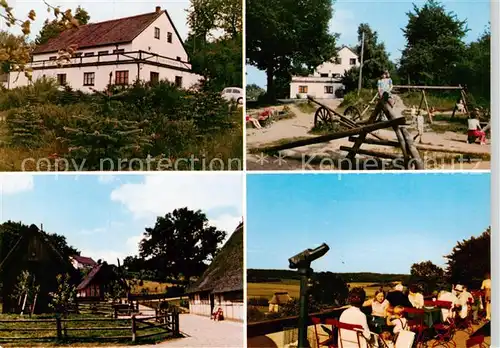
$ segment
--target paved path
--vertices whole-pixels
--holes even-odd
[[[244,324],[230,321],[215,322],[206,317],[189,314],[181,314],[179,318],[181,333],[186,337],[173,340],[169,340],[153,345],[143,345],[137,346],[143,348],[174,347],[184,347],[189,348],[208,347],[217,348],[222,347],[233,348],[239,348],[243,347],[243,330]],[[107,348],[123,348],[123,346],[117,347],[106,347]]]

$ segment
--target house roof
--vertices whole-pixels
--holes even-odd
[[[154,12],[123,18],[111,20],[79,26],[78,28],[67,30],[63,32],[58,36],[50,40],[46,43],[35,48],[34,54],[57,52],[62,49],[66,49],[72,45],[76,45],[79,49],[95,47],[128,43],[132,41],[160,16],[165,13],[172,25],[181,43],[182,41],[167,11]]]
[[[97,264],[92,258],[78,255],[77,255],[70,256],[79,263],[90,266],[94,266]]]
[[[208,291],[214,293],[221,293],[235,291],[243,291],[243,223],[240,223],[231,236],[216,256],[207,269],[194,285],[189,288],[187,292],[189,293],[204,292]]]
[[[341,47],[337,48],[337,51],[340,51],[344,49],[348,49],[350,51],[355,55],[358,56],[358,54],[351,48],[345,45],[344,45]]]
[[[272,298],[269,302],[269,304],[280,305],[285,304],[288,302],[292,300],[293,299],[289,296],[288,292],[278,292],[274,294]]]
[[[77,290],[81,290],[86,288],[92,281],[101,270],[105,264],[103,263],[101,264],[95,265],[94,267],[87,275],[83,280],[77,287]]]

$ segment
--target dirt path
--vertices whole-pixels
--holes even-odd
[[[239,348],[243,347],[243,323],[227,321],[216,322],[207,317],[199,316],[191,314],[180,314],[179,321],[181,332],[185,337],[179,339],[169,340],[153,345],[139,345],[138,347],[145,348],[174,347],[199,348],[204,347],[216,347]],[[106,346],[106,348],[123,348],[123,346]]]
[[[282,151],[282,159],[275,157],[266,157],[263,161],[263,154],[247,154],[247,169],[252,170],[278,170],[337,169],[331,164],[333,159],[343,158],[347,153],[340,150],[340,146],[352,146],[347,137],[325,143],[306,146]],[[289,106],[297,116],[293,119],[276,122],[269,127],[261,130],[251,129],[247,130],[247,145],[249,149],[266,145],[284,139],[290,139],[298,137],[312,137],[308,132],[313,126],[314,113],[306,114],[293,105]],[[427,126],[422,139],[422,144],[454,151],[458,154],[462,151],[470,151],[479,153],[486,158],[490,153],[490,145],[467,144],[467,135],[453,132],[438,133],[434,132]],[[478,160],[471,163],[454,162],[455,155],[420,151],[427,169],[455,169],[459,170],[474,169],[491,169],[489,160]],[[395,149],[389,149],[385,146],[362,144],[363,149],[394,153]],[[382,129],[373,133],[390,140],[397,140],[395,133],[391,130]],[[394,110],[397,115],[401,115],[405,107],[401,97],[394,95],[395,103]],[[309,163],[305,168],[302,162],[306,156],[313,157],[319,161],[323,158],[328,160],[319,166]],[[329,100],[327,105],[334,109],[339,106],[340,100]],[[411,126],[407,128],[413,137],[418,133]]]

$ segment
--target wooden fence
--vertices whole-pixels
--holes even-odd
[[[15,320],[0,320],[0,332],[19,332],[28,333],[28,335],[22,336],[14,336],[4,337],[0,336],[0,342],[24,340],[65,341],[78,340],[76,341],[91,340],[130,340],[133,342],[143,339],[161,335],[168,335],[168,337],[180,337],[179,320],[179,313],[174,312],[161,315],[146,317],[137,317],[133,314],[131,318],[120,319],[106,318],[93,318],[69,319],[58,317],[51,319]],[[128,331],[129,335],[113,336],[94,336],[88,337],[75,335],[81,331],[94,332],[105,331],[109,332]],[[141,335],[142,331],[156,329],[156,332]],[[40,332],[50,332],[53,336],[44,336],[40,337]],[[84,323],[98,323],[94,326],[88,326]],[[35,324],[40,324],[39,326],[30,327]]]

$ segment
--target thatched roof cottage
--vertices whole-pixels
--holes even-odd
[[[211,316],[212,313],[220,308],[223,312],[225,319],[244,321],[243,280],[243,224],[241,222],[204,273],[193,286],[188,289],[190,313],[206,316]]]
[[[293,299],[289,296],[288,292],[276,292],[268,303],[269,305],[269,312],[279,312],[280,306],[281,306],[287,303]]]

